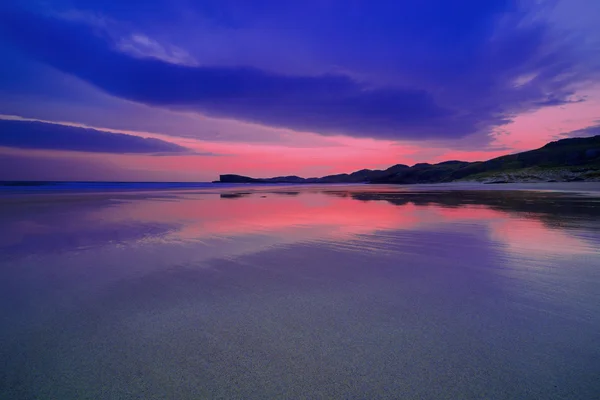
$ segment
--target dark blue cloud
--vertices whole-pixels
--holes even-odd
[[[566,138],[579,137],[583,137],[600,136],[600,120],[598,124],[590,126],[580,129],[562,133],[557,136],[558,139]]]
[[[27,149],[40,149],[125,154],[129,153],[148,154],[177,154],[192,153],[189,149],[170,142],[152,138],[146,138],[125,134],[107,132],[93,129],[83,128],[33,121],[0,120],[0,146]]]
[[[587,99],[583,98],[571,99],[565,97],[561,98],[553,97],[552,96],[548,98],[540,101],[536,103],[537,105],[542,106],[560,106],[568,104],[579,103],[583,102]]]
[[[64,72],[78,77],[113,95],[145,104],[173,109],[194,110],[210,115],[321,133],[397,139],[453,139],[476,133],[487,134],[492,128],[508,123],[517,113],[571,102],[575,85],[598,73],[583,51],[565,37],[556,36],[549,21],[530,19],[531,12],[510,1],[502,0],[449,2],[445,0],[378,2],[354,1],[319,1],[287,2],[262,0],[250,2],[240,0],[187,2],[181,1],[148,1],[142,6],[134,2],[58,1],[64,10],[80,9],[128,22],[117,26],[96,20],[45,17],[27,12],[4,12],[0,22],[0,31],[14,47],[23,53]],[[187,49],[202,64],[194,66],[165,62],[156,58],[156,51],[146,58],[141,51],[127,54],[119,44],[129,34],[140,30],[163,38],[168,37]],[[208,35],[214,38],[214,43],[195,45]],[[189,15],[202,15],[201,24]],[[208,26],[199,32],[196,26]],[[227,51],[237,51],[234,58]],[[124,26],[133,26],[128,33]]]
[[[114,50],[100,37],[96,36],[84,26],[56,20],[15,14],[3,21],[4,31],[10,34],[18,47],[40,60],[63,71],[77,76],[116,96],[148,104],[180,109],[193,108],[212,115],[230,117],[271,125],[328,133],[368,134],[393,137],[402,129],[408,137],[460,136],[473,132],[475,128],[469,119],[458,116],[455,111],[438,106],[427,92],[416,89],[370,88],[342,75],[300,76],[284,76],[250,68],[193,67],[172,64],[153,59],[142,59],[128,56]]]

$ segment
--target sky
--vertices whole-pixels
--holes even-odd
[[[282,1],[278,0],[21,0],[0,3],[0,180],[212,181],[220,174],[233,173],[261,177],[292,175],[311,177],[367,169],[384,169],[392,165],[453,160],[475,161],[535,148],[560,138],[600,134],[600,3],[596,0],[397,0],[393,1],[331,0]]]

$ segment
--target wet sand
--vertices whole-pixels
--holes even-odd
[[[77,193],[3,193],[0,201],[0,323],[0,399],[112,399],[283,398],[590,399],[600,392],[600,249],[600,185],[583,183],[550,184],[381,186],[377,185],[250,186],[179,190]]]

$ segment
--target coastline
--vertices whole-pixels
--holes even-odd
[[[368,193],[421,193],[426,192],[437,193],[441,196],[448,192],[500,192],[521,191],[566,193],[596,196],[600,196],[600,182],[514,182],[498,184],[488,184],[477,181],[458,181],[456,182],[420,184],[376,184],[354,183],[336,183],[332,184],[314,183],[288,184],[284,183],[272,184],[205,184],[201,186],[177,186],[170,184],[163,186],[156,185],[151,188],[135,186],[129,187],[123,184],[118,188],[109,189],[100,187],[82,189],[78,187],[65,188],[53,190],[47,187],[31,187],[24,190],[20,187],[0,188],[0,203],[11,203],[16,201],[37,199],[42,202],[51,199],[56,202],[106,198],[115,201],[149,197],[168,197],[178,194],[207,194],[218,195],[225,199],[231,199],[255,195],[277,195],[284,194],[293,195],[309,192],[339,192],[358,191]]]

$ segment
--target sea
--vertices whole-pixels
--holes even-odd
[[[600,183],[388,185],[273,185],[184,183],[54,182],[0,182],[0,399],[572,399],[591,400],[600,396]]]

